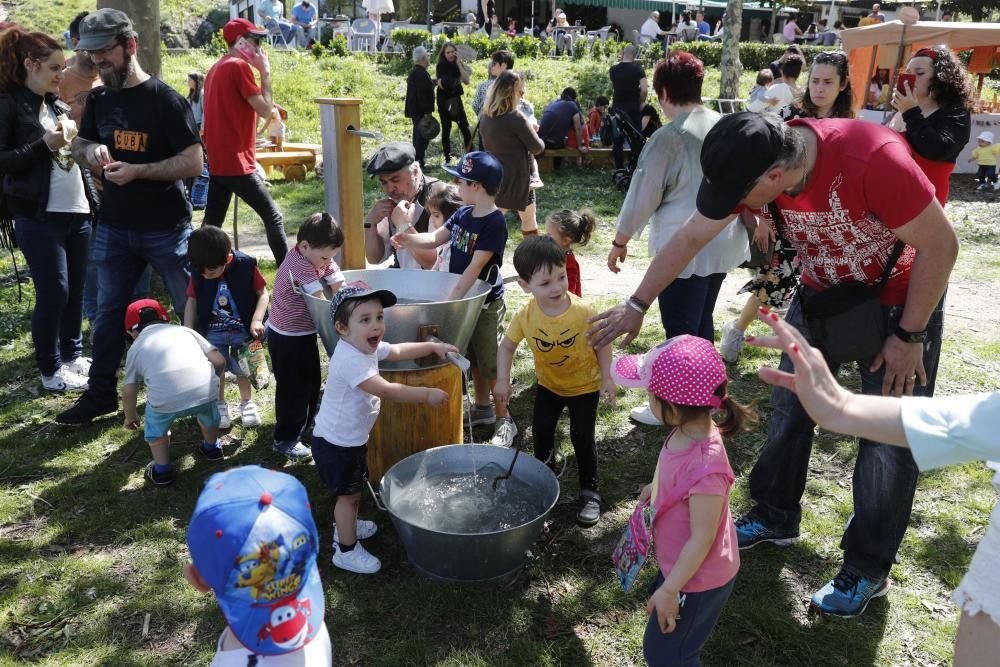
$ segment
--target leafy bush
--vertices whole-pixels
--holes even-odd
[[[400,28],[392,31],[392,39],[395,44],[401,46],[407,59],[411,57],[414,49],[418,46],[423,45],[425,46],[432,45],[433,37],[428,31],[424,30],[408,29]]]
[[[519,36],[510,40],[510,47],[516,58],[527,58],[534,59],[540,57],[542,53],[541,44],[539,40],[533,37],[523,36]]]
[[[229,47],[223,38],[221,29],[214,32],[210,41],[206,47],[206,51],[213,56],[220,56],[228,51]]]

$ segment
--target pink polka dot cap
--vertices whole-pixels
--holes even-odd
[[[674,404],[692,406],[721,407],[722,399],[715,394],[719,386],[727,381],[726,370],[722,359],[711,341],[690,335],[682,335],[671,338],[642,355],[630,355],[618,358],[613,365],[612,374],[616,382],[624,387],[649,389],[657,396]]]

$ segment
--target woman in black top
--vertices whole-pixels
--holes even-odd
[[[452,122],[456,123],[463,136],[463,149],[471,143],[471,133],[462,97],[464,90],[462,84],[468,84],[470,80],[468,70],[459,62],[456,47],[452,42],[446,41],[441,49],[436,67],[437,104],[441,121],[442,146],[446,163],[451,163],[452,157],[450,135]]]
[[[899,113],[893,119],[891,127],[903,133],[914,152],[914,158],[936,189],[936,196],[943,207],[948,198],[949,179],[959,155],[969,141],[971,132],[970,91],[968,76],[962,64],[947,47],[939,46],[919,49],[907,64],[906,72],[917,76],[913,86],[903,81],[905,92],[893,90],[892,105]]]

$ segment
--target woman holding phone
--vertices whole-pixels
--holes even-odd
[[[31,336],[44,389],[52,391],[79,391],[87,389],[90,361],[82,356],[82,302],[92,227],[92,208],[82,171],[73,160],[68,147],[78,128],[70,118],[70,107],[56,97],[65,64],[62,46],[48,35],[14,26],[0,33],[0,173],[5,203],[14,220],[14,236],[28,263],[35,289],[35,304],[31,321]]]
[[[955,55],[945,46],[920,48],[907,64],[906,73],[913,77],[901,75],[893,94],[891,105],[898,111],[889,125],[904,135],[914,152],[914,158],[935,187],[937,200],[943,206],[948,199],[949,179],[959,155],[969,140],[971,132],[970,87],[967,72]]]

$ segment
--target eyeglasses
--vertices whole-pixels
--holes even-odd
[[[123,45],[117,42],[114,45],[100,49],[92,50],[86,49],[81,51],[91,58],[96,57],[102,57],[100,58],[108,57],[112,53],[114,49]]]

